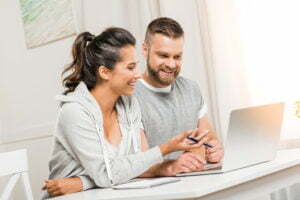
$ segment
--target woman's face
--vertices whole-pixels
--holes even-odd
[[[109,84],[112,90],[118,95],[124,95],[128,96],[132,95],[134,90],[137,79],[141,78],[141,75],[137,68],[137,59],[136,50],[134,46],[128,45],[129,46],[122,47],[120,50],[121,61],[117,62],[114,69],[111,72],[110,81],[109,79]]]

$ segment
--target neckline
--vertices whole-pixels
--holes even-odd
[[[164,88],[158,88],[153,86],[148,83],[143,79],[138,79],[138,81],[139,81],[146,87],[152,91],[159,93],[170,93],[171,91],[171,87],[172,89],[171,85],[168,86]]]
[[[120,113],[120,109],[118,105],[118,101],[116,107],[117,117],[117,121],[121,135],[121,139],[119,143],[120,144],[116,144],[118,145],[116,146],[112,144],[104,137],[103,137],[105,141],[106,145],[107,144],[114,149],[118,149],[119,152],[123,146],[125,138],[125,135],[123,131],[122,123],[120,123],[122,119],[120,115],[121,111]],[[103,126],[103,130],[104,132],[104,128]],[[104,124],[103,125],[104,127]]]

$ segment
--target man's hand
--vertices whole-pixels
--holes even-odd
[[[48,180],[45,180],[45,184],[42,189],[43,190],[47,190],[48,192],[51,196],[55,196],[73,193],[82,191],[83,190],[83,186],[80,178],[78,177],[71,177],[69,178],[64,178]]]
[[[212,148],[207,147],[206,149],[206,153],[207,161],[214,163],[220,162],[222,160],[224,153],[222,145],[219,140],[218,140],[214,138],[209,140],[206,143],[212,146]]]
[[[206,163],[205,159],[198,155],[190,152],[186,152],[182,154],[181,154],[178,159],[173,162],[172,163],[169,167],[169,176],[174,176],[179,173],[187,173],[195,171],[199,171],[203,170],[204,164],[206,164]]]
[[[198,128],[196,128],[196,129],[183,132],[180,134],[173,137],[166,142],[162,144],[159,146],[161,151],[162,155],[165,155],[172,152],[181,151],[189,151],[189,150],[201,147],[203,144],[203,143],[207,142],[209,138],[207,137],[206,136],[207,132],[199,135],[197,135],[198,133]],[[200,141],[196,143],[187,139],[187,137],[192,137],[197,140]]]

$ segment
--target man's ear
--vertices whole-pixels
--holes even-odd
[[[107,67],[103,66],[100,66],[98,69],[98,73],[101,79],[105,80],[109,80],[111,76],[111,69],[110,71]]]
[[[146,43],[148,42],[144,42],[142,45],[142,50],[144,58],[146,58],[147,60],[149,48],[149,44]]]

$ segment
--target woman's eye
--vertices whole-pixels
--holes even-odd
[[[128,67],[129,70],[134,70],[136,68],[134,67]]]

